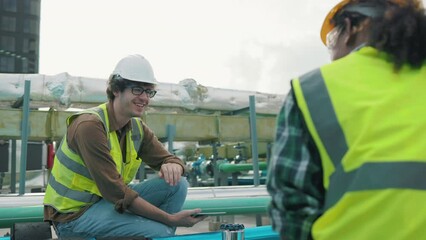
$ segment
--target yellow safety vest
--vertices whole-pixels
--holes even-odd
[[[312,137],[319,151],[323,169],[323,181],[326,192],[324,212],[314,223],[311,233],[314,239],[374,240],[383,239],[426,239],[426,93],[426,65],[416,71],[406,66],[397,74],[386,54],[367,46],[350,55],[292,81],[292,85],[296,100]]]
[[[75,212],[85,206],[90,205],[98,201],[102,196],[80,156],[70,149],[67,142],[67,136],[65,135],[56,153],[55,157],[54,164],[46,191],[44,201],[44,205],[50,205],[62,213]],[[131,118],[132,129],[126,135],[126,162],[123,162],[121,149],[118,137],[115,131],[109,132],[109,122],[106,104],[102,105],[70,116],[67,120],[67,127],[78,115],[87,113],[94,114],[100,118],[106,130],[110,149],[110,153],[116,165],[117,170],[121,175],[126,184],[130,183],[136,175],[142,161],[137,155],[138,150],[141,144],[143,137],[143,129],[139,118]]]

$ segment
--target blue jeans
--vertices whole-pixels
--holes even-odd
[[[134,237],[143,236],[147,238],[174,236],[176,228],[134,214],[129,212],[125,212],[121,214],[114,210],[114,204],[102,199],[94,204],[79,218],[69,222],[56,224],[57,233],[60,238],[65,238],[76,237],[89,239],[93,237]],[[171,186],[165,182],[162,178],[158,177],[136,184],[129,186],[134,190],[145,200],[164,211],[172,214],[181,211],[184,202],[187,194],[188,183],[186,178],[182,177],[179,183],[175,186]]]

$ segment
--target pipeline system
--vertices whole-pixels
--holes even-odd
[[[169,143],[169,151],[173,151],[173,141],[196,141],[202,144],[213,144],[227,142],[251,142],[252,163],[230,163],[216,164],[214,168],[215,187],[220,185],[219,181],[220,175],[224,179],[229,174],[244,171],[253,171],[253,186],[198,188],[190,188],[187,200],[184,205],[184,209],[201,208],[206,212],[224,211],[228,214],[254,214],[265,213],[270,199],[264,187],[259,186],[259,171],[266,169],[266,163],[259,163],[258,156],[258,147],[260,143],[269,144],[273,141],[275,125],[275,113],[279,110],[273,110],[273,114],[259,114],[256,110],[256,94],[249,95],[249,104],[248,108],[219,111],[209,111],[206,115],[206,111],[176,112],[147,112],[141,117],[156,134],[159,139]],[[57,141],[61,139],[66,130],[64,122],[67,117],[74,112],[55,109],[51,107],[46,111],[31,108],[30,103],[33,96],[30,91],[31,81],[20,79],[19,82],[25,82],[25,88],[22,108],[0,108],[0,139],[16,141],[18,139],[22,140],[23,146],[21,148],[19,194],[10,194],[0,195],[0,228],[9,227],[14,223],[21,222],[35,222],[42,221],[43,211],[42,201],[44,194],[25,194],[26,150],[26,142],[31,141]],[[12,163],[16,163],[18,159],[12,159]],[[217,155],[212,159],[217,160]],[[15,174],[15,169],[10,173]],[[277,101],[281,102],[281,96]]]

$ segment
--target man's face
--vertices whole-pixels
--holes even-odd
[[[129,117],[140,117],[148,105],[150,101],[150,96],[153,97],[153,91],[155,91],[153,85],[135,84],[134,85],[130,85],[125,88],[123,92],[118,93],[117,100],[119,103],[120,108],[121,106],[121,111]]]

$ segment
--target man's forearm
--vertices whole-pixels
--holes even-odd
[[[137,197],[132,203],[129,208],[130,211],[138,215],[157,221],[165,224],[170,226],[174,226],[174,224],[172,220],[172,215],[158,208],[140,197]]]

